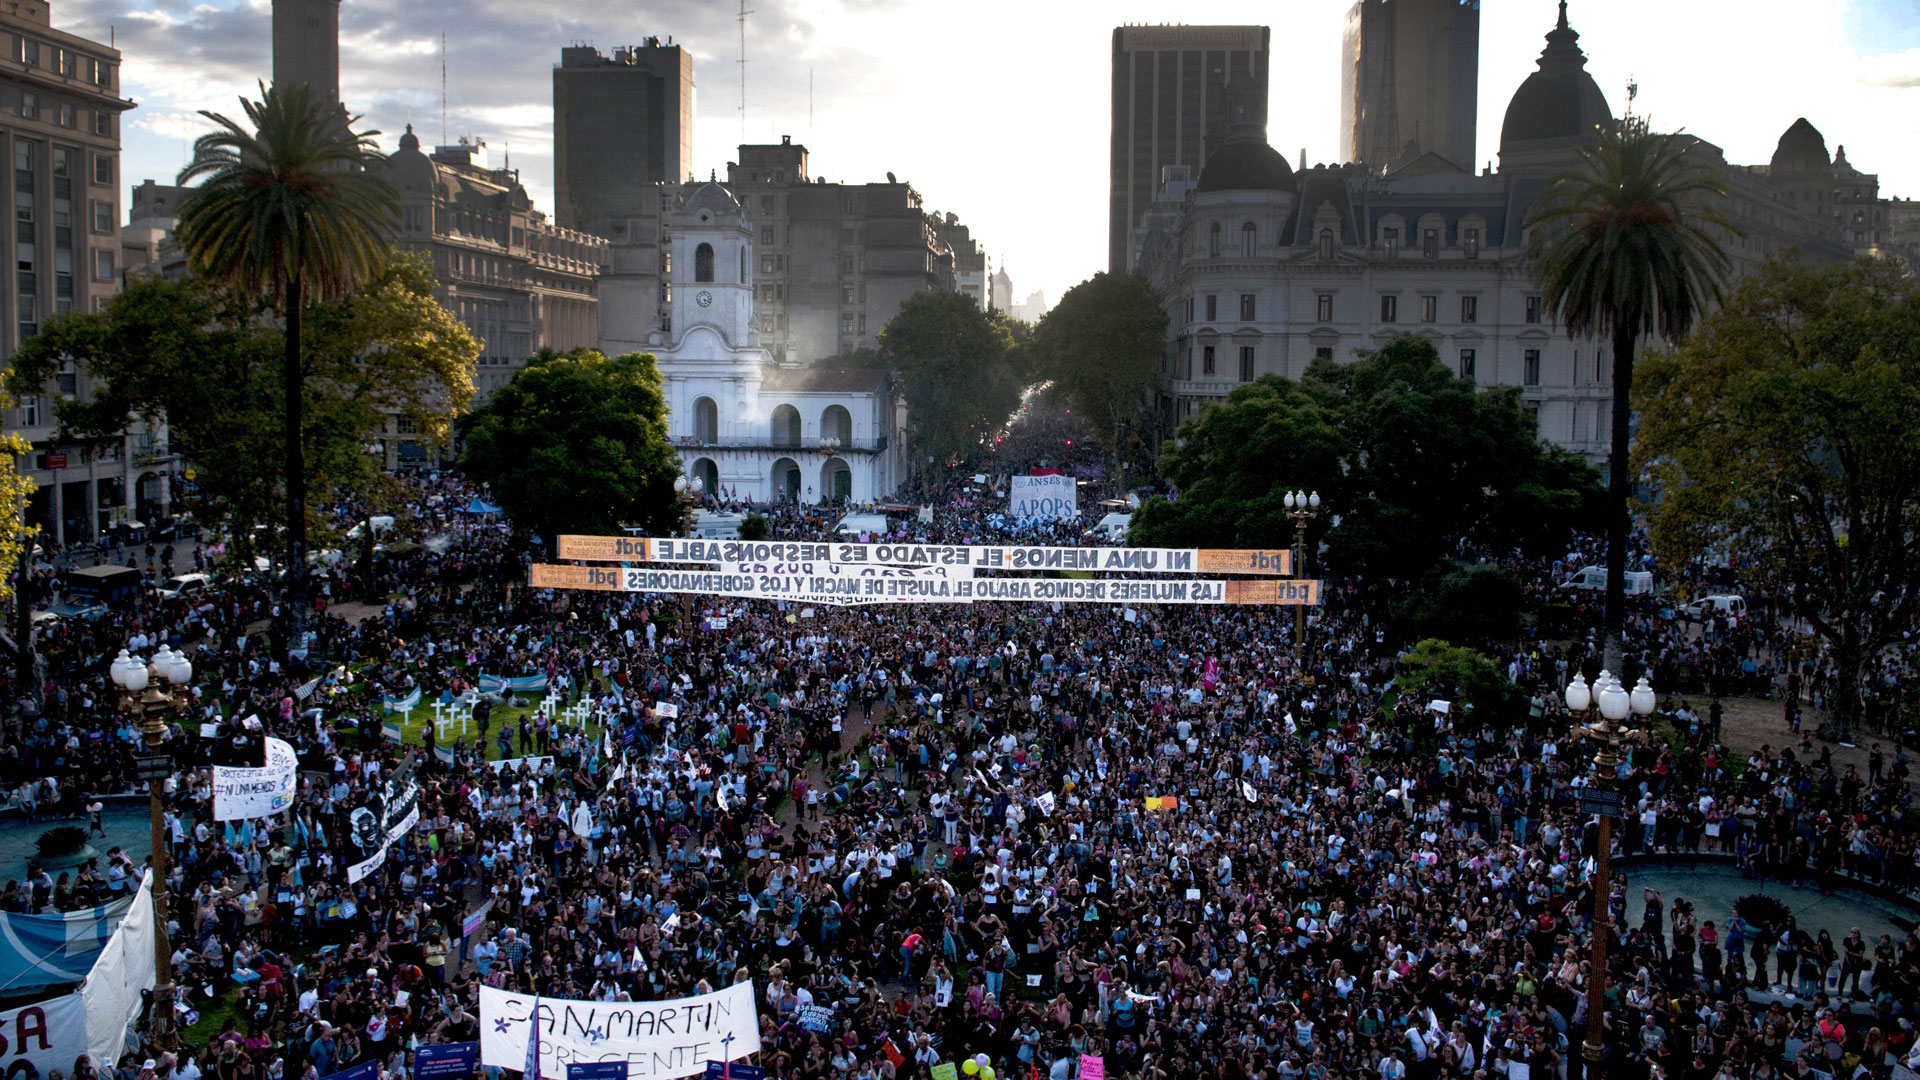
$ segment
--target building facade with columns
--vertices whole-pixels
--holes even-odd
[[[722,496],[759,501],[868,502],[889,496],[904,475],[903,409],[888,371],[780,364],[764,344],[755,306],[756,272],[753,220],[724,184],[709,182],[662,187],[669,201],[660,218],[665,282],[656,284],[618,277],[603,280],[601,301],[613,308],[641,300],[626,294],[634,289],[657,289],[658,321],[625,337],[611,324],[599,344],[608,355],[646,351],[656,356],[669,410],[669,438],[678,448],[686,473]]]
[[[425,154],[410,125],[387,162],[391,180],[400,193],[401,213],[394,239],[399,249],[428,253],[437,280],[436,299],[483,343],[474,376],[477,403],[511,380],[533,354],[546,347],[558,351],[593,347],[599,342],[597,276],[606,263],[607,242],[599,237],[556,226],[533,205],[515,170],[492,166],[485,143],[465,139]],[[384,435],[389,466],[425,459],[419,441],[399,430],[395,420]]]

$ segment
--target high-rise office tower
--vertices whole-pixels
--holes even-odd
[[[317,95],[331,102],[339,102],[339,12],[341,0],[272,0],[272,80],[275,85],[308,84]]]
[[[1341,143],[1352,160],[1364,163],[1372,172],[1395,169],[1431,152],[1464,171],[1475,171],[1479,0],[1357,0],[1347,15],[1342,47]]]
[[[683,47],[648,37],[642,45],[616,48],[609,58],[590,46],[563,47],[560,65],[553,70],[556,212],[559,226],[608,237],[617,244],[625,240],[614,228],[634,213],[640,198],[657,198],[654,183],[686,181],[691,167],[694,87],[692,55]]]
[[[1135,227],[1152,202],[1163,165],[1185,164],[1199,171],[1209,151],[1225,141],[1229,124],[1228,95],[1246,103],[1264,135],[1268,92],[1269,28],[1258,26],[1125,26],[1114,29],[1113,42],[1109,269],[1128,270],[1133,262],[1132,240]]]

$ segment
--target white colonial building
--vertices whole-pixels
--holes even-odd
[[[709,182],[661,187],[672,203],[661,214],[663,257],[659,323],[654,327],[618,317],[614,310],[652,310],[623,290],[654,287],[642,279],[607,278],[602,281],[602,351],[610,355],[647,351],[656,356],[669,408],[669,437],[679,448],[686,471],[711,490],[742,499],[871,502],[891,494],[904,474],[903,440],[904,412],[888,371],[777,364],[762,343],[754,309],[754,261],[752,224],[725,185]]]

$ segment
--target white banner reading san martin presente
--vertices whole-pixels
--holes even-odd
[[[1317,605],[1320,583],[1316,580],[1198,580],[1033,578],[919,579],[737,574],[689,570],[631,569],[535,564],[529,569],[531,587],[604,591],[678,593],[844,605],[899,603],[969,603],[985,601],[1137,604],[1184,604]]]
[[[1202,549],[888,543],[880,544],[690,540],[565,534],[558,537],[558,557],[566,561],[742,564],[780,562],[968,567],[992,570],[1062,570],[1286,576],[1291,573],[1291,553],[1284,549]]]
[[[540,1075],[563,1078],[568,1064],[626,1061],[629,1080],[669,1080],[703,1073],[707,1060],[735,1061],[759,1052],[761,1046],[752,982],[739,982],[718,992],[696,997],[646,1002],[608,1002],[536,997],[480,986],[481,1063],[510,1070],[524,1068],[533,1024],[539,1023]]]
[[[281,739],[269,737],[265,739],[266,765],[262,768],[216,766],[212,769],[214,794],[214,820],[221,821],[267,817],[283,812],[292,805],[297,779],[298,759],[291,746]]]

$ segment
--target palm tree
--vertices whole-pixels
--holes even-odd
[[[303,306],[313,300],[335,299],[353,291],[389,254],[388,234],[399,196],[374,167],[383,162],[371,131],[355,134],[350,127],[359,120],[303,84],[263,87],[261,101],[240,100],[250,129],[221,114],[202,111],[217,129],[196,139],[193,161],[179,173],[179,183],[203,182],[181,205],[178,237],[193,272],[226,282],[245,295],[274,305],[284,322],[284,482],[287,546],[287,607],[294,632],[302,628],[306,559],[306,470],[303,447],[304,366],[301,340]]]
[[[1615,131],[1600,129],[1593,144],[1579,149],[1580,163],[1551,181],[1528,219],[1532,273],[1548,309],[1572,337],[1611,336],[1613,372],[1603,659],[1611,672],[1621,672],[1625,561],[1628,538],[1630,397],[1636,344],[1642,336],[1656,333],[1671,342],[1685,336],[1704,307],[1718,299],[1729,261],[1713,231],[1734,232],[1725,215],[1708,200],[1725,194],[1718,168],[1695,138],[1650,132],[1644,120],[1627,117]]]

